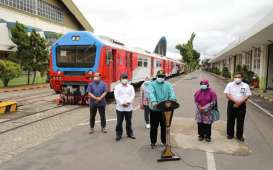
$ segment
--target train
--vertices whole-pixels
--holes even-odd
[[[83,31],[76,31],[67,33],[57,40],[51,47],[49,65],[49,79],[50,87],[57,93],[63,93],[76,94],[82,96],[86,96],[87,92],[86,91],[88,85],[92,80],[94,73],[99,72],[102,80],[106,83],[109,92],[112,92],[116,84],[118,84],[122,73],[127,73],[130,83],[138,83],[144,81],[146,77],[155,78],[157,70],[164,70],[167,77],[183,73],[185,71],[185,67],[183,63],[168,57],[153,53],[143,49],[129,47],[118,41],[110,38],[96,35],[91,32]]]

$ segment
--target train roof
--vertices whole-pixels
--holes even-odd
[[[62,42],[62,39],[67,39],[67,35],[71,41],[71,39],[72,36],[88,36],[88,35],[100,43],[107,46],[111,47],[128,51],[133,52],[144,55],[149,56],[150,56],[161,59],[169,60],[174,62],[183,63],[178,60],[176,60],[166,56],[162,56],[158,54],[152,53],[144,49],[138,48],[129,47],[124,44],[121,42],[113,39],[109,37],[103,36],[98,36],[92,33],[93,32],[83,31],[73,31],[75,32],[70,32],[64,35],[52,45],[55,46],[59,43]]]

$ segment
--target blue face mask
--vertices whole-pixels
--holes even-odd
[[[202,85],[204,84],[200,85],[201,90],[205,90],[209,88],[208,87],[207,85]]]

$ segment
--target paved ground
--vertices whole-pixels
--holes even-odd
[[[98,170],[104,170],[113,169],[118,170],[145,169],[149,170],[154,169],[182,169],[235,170],[273,170],[273,119],[251,104],[247,105],[247,114],[245,128],[245,133],[246,143],[244,145],[247,149],[247,154],[238,154],[231,152],[227,152],[233,145],[226,145],[226,138],[218,138],[216,130],[224,132],[226,116],[226,100],[223,93],[225,83],[206,73],[198,71],[181,78],[175,85],[177,96],[181,106],[175,113],[174,121],[181,126],[188,124],[195,125],[192,121],[194,111],[193,96],[194,91],[198,89],[200,79],[206,78],[211,81],[211,85],[218,94],[219,105],[221,113],[221,121],[223,121],[221,126],[214,125],[214,134],[212,143],[196,142],[191,141],[195,135],[192,131],[190,134],[185,131],[173,131],[174,135],[192,135],[190,140],[181,139],[190,147],[177,146],[174,150],[184,159],[180,161],[172,162],[157,163],[162,147],[158,146],[155,150],[151,150],[149,144],[149,132],[144,128],[143,115],[142,111],[138,109],[134,111],[133,125],[137,139],[133,140],[125,137],[119,142],[115,142],[115,115],[112,104],[108,110],[108,120],[107,125],[109,132],[105,134],[100,133],[98,123],[96,133],[91,135],[87,134],[89,129],[87,124],[88,110],[84,108],[76,113],[68,114],[61,118],[57,117],[53,119],[59,122],[63,122],[62,126],[66,126],[68,130],[62,131],[50,127],[46,129],[48,123],[52,123],[46,121],[38,126],[31,127],[27,127],[29,132],[21,135],[19,131],[13,134],[5,134],[10,136],[0,136],[1,146],[3,141],[9,142],[19,140],[18,136],[25,138],[24,136],[29,136],[25,142],[31,142],[30,134],[34,131],[36,133],[42,132],[38,141],[37,146],[31,147],[8,161],[1,164],[1,169],[7,169],[11,170],[18,169],[27,170],[58,169],[73,170],[77,169]],[[213,149],[216,144],[223,150],[221,153]],[[0,147],[0,151],[3,155],[6,148]],[[234,145],[240,145],[236,140],[233,140]],[[42,137],[47,135],[51,136],[50,138]],[[42,130],[37,132],[37,127]],[[52,139],[47,141],[41,139]],[[17,146],[19,151],[21,146]],[[37,141],[34,137],[32,140]],[[71,129],[68,127],[75,127]],[[19,145],[21,143],[14,143]]]

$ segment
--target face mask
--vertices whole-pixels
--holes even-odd
[[[206,85],[200,85],[200,86],[202,90],[205,90],[209,87]]]
[[[101,79],[98,77],[94,77],[94,81],[99,81]]]
[[[234,80],[236,84],[239,84],[243,81],[239,78],[235,78]]]
[[[163,78],[157,77],[157,82],[161,83],[164,82],[165,79]]]
[[[123,84],[127,84],[128,83],[128,79],[122,79],[121,82]]]

